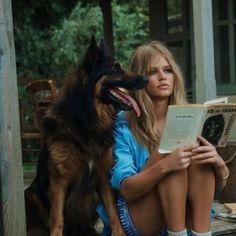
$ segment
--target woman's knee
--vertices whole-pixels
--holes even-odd
[[[188,177],[187,170],[180,170],[182,171],[178,171],[171,173],[164,178],[162,179],[164,180],[160,181],[156,187],[159,194],[159,195],[173,193],[181,192],[185,192],[187,191],[188,181]]]
[[[157,189],[158,194],[160,198],[161,203],[164,212],[169,212],[168,215],[173,209],[177,209],[180,211],[184,213],[185,212],[185,208],[187,196],[188,181],[187,178],[187,172],[186,170],[184,171],[179,171],[175,173],[171,174],[166,177],[158,184]],[[178,202],[178,205],[175,204]]]
[[[202,165],[194,163],[190,166],[188,173],[189,188],[188,191],[191,197],[191,193],[195,195],[195,194],[200,193],[206,192],[211,194],[212,195],[214,193],[215,189],[215,174],[214,170],[211,165]]]

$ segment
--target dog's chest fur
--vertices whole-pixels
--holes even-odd
[[[48,149],[49,153],[48,159],[49,167],[54,174],[62,176],[65,175],[70,175],[72,178],[82,173],[89,176],[93,172],[97,172],[109,169],[111,165],[112,161],[111,154],[111,150],[113,143],[113,126],[108,124],[107,129],[96,129],[96,124],[91,125],[87,130],[83,127],[81,130],[80,126],[71,126],[66,122],[59,119],[56,119],[52,116],[47,116],[45,124],[47,128],[45,131],[45,137],[46,145]]]

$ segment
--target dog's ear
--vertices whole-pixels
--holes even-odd
[[[94,35],[92,35],[90,40],[89,49],[95,51],[93,50],[97,50],[98,46],[97,45],[97,43]]]
[[[86,52],[85,53],[83,60],[81,64],[81,68],[86,71],[90,71],[93,65],[97,59],[100,55],[99,49],[94,35],[93,35],[90,40],[90,43],[88,47]]]

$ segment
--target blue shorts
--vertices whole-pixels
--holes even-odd
[[[128,211],[128,207],[126,202],[124,198],[122,197],[118,197],[117,202],[117,207],[120,219],[121,225],[123,229],[127,236],[141,236],[133,224]],[[167,229],[163,229],[159,234],[158,236],[168,236]]]

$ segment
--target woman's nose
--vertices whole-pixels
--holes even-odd
[[[165,75],[164,71],[160,70],[159,72],[158,79],[159,81],[164,80],[166,79],[166,75]]]

